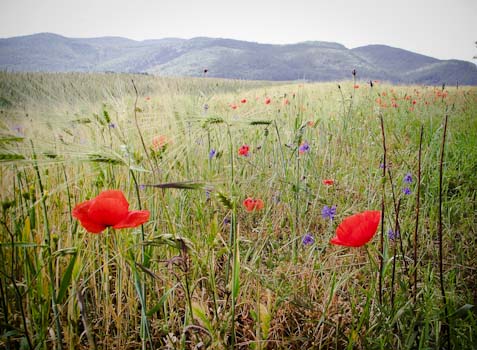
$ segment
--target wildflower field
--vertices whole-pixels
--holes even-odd
[[[0,349],[477,349],[477,238],[477,88],[461,86],[394,86],[381,82],[365,82],[350,73],[350,80],[337,83],[280,83],[236,81],[207,78],[161,78],[145,75],[0,73],[0,171],[1,175],[0,270]]]

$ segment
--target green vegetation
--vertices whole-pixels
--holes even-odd
[[[438,348],[471,349],[477,348],[476,287],[477,103],[477,89],[468,87],[436,88],[419,86],[359,85],[354,82],[312,84],[252,82],[198,78],[176,79],[137,75],[0,73],[0,202],[0,347],[8,349],[150,349],[239,348],[262,349],[425,349]],[[111,188],[124,192],[132,210],[150,210],[150,219],[141,227],[122,229],[109,228],[99,234],[88,233],[72,215],[73,207]],[[384,225],[367,245],[353,249],[329,244],[343,218],[365,210],[380,210],[384,196]],[[444,116],[449,115],[443,164],[442,212],[444,301],[441,294],[439,264],[439,172]],[[418,225],[416,230],[419,143],[421,126],[423,131]],[[247,211],[242,202],[249,197],[263,200],[263,209]],[[386,135],[386,165],[383,178],[383,153],[380,118]],[[333,219],[321,217],[325,206],[337,208]],[[389,238],[388,231],[399,227],[399,235]],[[413,258],[417,231],[417,260]]]

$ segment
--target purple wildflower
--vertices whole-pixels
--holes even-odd
[[[211,149],[209,153],[209,159],[211,159],[216,155],[216,151],[215,149]]]
[[[311,233],[307,233],[303,236],[302,241],[303,245],[312,245],[315,241],[315,240]]]
[[[211,191],[207,189],[205,191],[206,200],[210,200]]]
[[[299,153],[302,154],[309,151],[310,148],[308,143],[309,142],[305,141],[300,145],[299,149]]]
[[[403,183],[407,183],[409,184],[413,182],[413,179],[411,173],[407,173],[405,176],[403,181],[405,182]]]
[[[399,230],[395,231],[394,231],[391,229],[389,229],[388,232],[388,237],[390,240],[394,240],[398,238],[399,238],[400,235]]]
[[[117,127],[116,126],[114,123],[109,123],[108,127],[109,125],[109,128],[113,129]]]
[[[411,193],[411,189],[409,187],[405,187],[404,189],[403,187],[403,193],[406,195],[410,195]]]
[[[331,207],[325,205],[322,210],[321,216],[322,214],[323,219],[327,219],[328,218],[331,220],[333,220],[335,215],[336,215],[336,206],[334,205]]]

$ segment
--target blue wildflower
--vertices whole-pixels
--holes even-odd
[[[409,184],[413,182],[413,179],[411,173],[407,173],[404,178],[404,183],[408,183]]]
[[[303,245],[312,245],[315,241],[315,240],[311,233],[307,233],[303,236],[302,241]]]
[[[211,149],[209,153],[209,159],[211,159],[216,155],[216,151],[215,149]]]
[[[405,187],[404,189],[403,187],[403,193],[406,195],[410,195],[411,193],[411,189],[409,187]]]
[[[328,219],[333,220],[336,214],[336,206],[334,205],[331,207],[325,205],[322,210],[321,216],[322,214],[323,219]]]

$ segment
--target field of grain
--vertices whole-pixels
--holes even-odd
[[[393,86],[382,82],[367,83],[354,79],[337,83],[273,83],[191,78],[159,78],[145,75],[1,73],[0,78],[0,171],[1,175],[0,270],[0,347],[8,349],[422,349],[475,349],[477,345],[477,260],[476,256],[477,214],[477,89],[468,87]],[[99,233],[89,233],[74,212],[77,206],[107,190],[122,191],[131,211],[148,210],[150,215],[142,225],[114,229],[112,221]],[[357,248],[330,244],[338,226],[348,217],[366,211],[382,211],[374,238]],[[97,215],[116,216],[114,204],[110,212]]]

